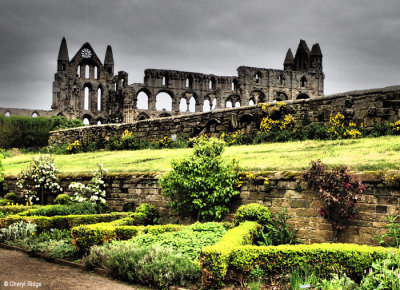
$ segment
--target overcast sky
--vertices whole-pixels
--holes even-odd
[[[52,98],[52,88],[58,52],[62,37],[66,36],[70,60],[85,41],[90,43],[103,62],[107,44],[112,45],[116,71],[123,70],[129,73],[129,83],[143,82],[145,68],[173,69],[221,75],[236,75],[236,68],[242,65],[278,69],[282,69],[284,57],[289,46],[294,54],[300,39],[305,39],[309,47],[318,42],[322,50],[326,95],[357,89],[366,89],[400,84],[400,2],[396,0],[377,1],[373,0],[230,0],[112,0],[61,1],[55,0],[0,0],[0,107],[50,109]]]

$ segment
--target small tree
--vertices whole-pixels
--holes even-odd
[[[2,164],[2,160],[4,157],[2,153],[1,152],[1,148],[0,151],[0,196],[2,196],[1,193],[2,195],[4,184],[4,175],[3,177],[4,168]]]
[[[325,206],[319,209],[319,214],[330,222],[332,226],[334,242],[336,241],[341,232],[345,229],[350,222],[355,219],[357,212],[357,203],[359,196],[365,189],[361,181],[351,174],[346,166],[336,167],[331,170],[328,169],[327,165],[318,160],[317,162],[311,160],[311,167],[302,173],[302,178],[306,183],[308,188],[317,191]]]
[[[17,186],[22,189],[24,195],[27,200],[31,201],[34,199],[41,202],[44,205],[48,194],[53,194],[55,195],[61,193],[63,190],[57,182],[56,174],[58,171],[54,164],[54,160],[51,156],[47,155],[41,155],[38,159],[34,159],[31,163],[28,169],[24,172],[22,171],[18,177]]]
[[[79,202],[87,201],[94,204],[102,206],[107,206],[106,196],[106,192],[103,178],[107,172],[107,169],[104,168],[102,164],[98,164],[98,169],[94,173],[90,183],[87,185],[78,182],[74,182],[69,185],[69,188],[75,190],[74,199]]]
[[[172,160],[172,170],[161,178],[159,183],[162,188],[163,195],[171,199],[170,205],[177,213],[181,214],[188,213],[199,220],[216,219],[221,219],[223,214],[229,212],[228,205],[233,196],[240,194],[236,187],[238,180],[238,163],[234,160],[229,163],[223,161],[221,155],[223,153],[225,142],[215,138],[211,138],[207,140],[200,138],[195,144],[192,155],[181,160]]]

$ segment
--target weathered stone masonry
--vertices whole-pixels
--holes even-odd
[[[317,213],[321,203],[315,192],[303,191],[298,182],[298,173],[293,172],[269,173],[254,173],[256,177],[254,182],[245,181],[241,189],[240,196],[233,200],[231,206],[232,215],[240,205],[255,202],[269,207],[272,212],[278,212],[285,208],[292,217],[289,221],[293,227],[299,230],[298,235],[305,243],[328,242],[332,240],[331,226]],[[395,214],[399,214],[400,200],[400,191],[396,189],[388,189],[382,182],[382,173],[358,173],[359,177],[367,188],[360,198],[359,205],[359,214],[353,225],[349,227],[340,241],[364,244],[377,244],[371,238],[384,232],[384,227],[387,223],[386,217]],[[176,222],[167,206],[168,200],[161,196],[161,189],[158,185],[158,179],[162,173],[130,173],[128,174],[109,174],[106,180],[108,202],[113,209],[120,210],[125,202],[132,201],[137,205],[145,202],[155,205],[159,210],[165,221]],[[61,186],[67,190],[69,183],[75,181],[86,183],[90,181],[91,175],[84,176],[61,176]],[[16,185],[16,177],[6,177],[11,191],[18,192]],[[263,185],[265,176],[269,178],[271,187],[266,190]]]
[[[126,124],[108,124],[96,126],[90,126],[72,129],[55,131],[50,134],[50,144],[62,144],[71,143],[77,140],[86,143],[103,139],[108,140],[113,134],[120,134],[127,129],[133,132],[137,137],[149,140],[158,140],[166,136],[178,137],[186,135],[192,137],[204,134],[215,135],[221,132],[231,132],[240,130],[247,134],[257,132],[264,113],[259,106],[248,106],[239,108],[223,109],[202,113],[145,120]],[[331,114],[342,113],[345,117],[347,122],[353,121],[360,126],[362,122],[365,127],[372,127],[374,123],[386,121],[394,122],[400,119],[400,86],[386,88],[351,92],[319,98],[303,100],[287,101],[287,111],[297,118],[307,116],[311,121],[322,122],[328,122]]]
[[[61,115],[70,118],[78,118],[91,124],[118,123],[122,122],[127,123],[145,119],[188,114],[194,112],[202,112],[231,107],[237,107],[277,100],[289,100],[322,97],[324,89],[324,76],[322,65],[323,58],[319,44],[313,44],[311,52],[305,41],[301,39],[294,57],[291,49],[288,50],[283,64],[283,69],[269,69],[256,67],[240,66],[237,70],[237,75],[223,76],[186,71],[158,69],[145,69],[143,82],[128,84],[128,73],[124,71],[114,72],[114,58],[111,46],[107,47],[104,62],[101,61],[89,43],[85,43],[70,60],[66,41],[63,37],[57,60],[57,70],[54,76],[52,111],[48,111],[50,115]],[[9,116],[15,115],[16,109],[0,108],[0,112]],[[36,110],[36,115],[49,115],[44,111]],[[18,112],[29,116],[33,115],[32,111]]]

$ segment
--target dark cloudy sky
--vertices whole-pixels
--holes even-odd
[[[325,95],[351,90],[372,88],[400,84],[400,2],[396,0],[253,0],[93,0],[80,1],[38,0],[0,0],[0,107],[50,109],[52,94],[52,83],[56,69],[56,61],[61,40],[65,35],[71,59],[83,43],[89,42],[102,61],[108,44],[114,49],[115,71],[123,70],[129,73],[129,83],[142,82],[144,68],[174,69],[223,75],[236,75],[236,68],[241,65],[281,69],[286,52],[289,47],[295,52],[300,39],[305,39],[310,47],[318,41],[324,56],[323,61],[325,76]]]

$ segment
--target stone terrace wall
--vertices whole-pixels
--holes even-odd
[[[293,172],[284,172],[282,173],[255,173],[256,177],[250,184],[247,180],[242,187],[240,195],[233,200],[231,206],[231,213],[225,219],[230,219],[240,205],[255,202],[269,207],[272,212],[278,212],[286,208],[292,217],[289,221],[294,228],[299,229],[298,237],[306,243],[323,242],[328,242],[332,240],[331,226],[318,213],[321,202],[315,192],[303,191],[298,182],[298,174]],[[386,188],[382,183],[382,173],[358,173],[359,177],[367,187],[367,191],[361,197],[359,204],[359,215],[343,236],[340,241],[367,244],[377,244],[371,238],[383,232],[387,215],[399,214],[400,198],[400,191]],[[129,174],[109,174],[106,180],[108,201],[113,210],[121,210],[125,202],[132,201],[137,205],[145,202],[155,205],[166,222],[174,222],[178,220],[172,217],[167,205],[169,200],[161,196],[161,190],[157,183],[160,173],[131,173]],[[61,176],[61,184],[66,190],[70,182],[77,181],[85,183],[89,181],[92,176],[86,175],[84,176]],[[6,177],[11,191],[18,192],[16,188],[16,177]],[[265,176],[269,178],[271,187],[266,190],[263,185]]]
[[[203,134],[214,135],[220,132],[226,132],[235,131],[239,129],[246,133],[255,133],[258,129],[263,116],[262,110],[257,106],[247,106],[238,108],[224,109],[203,113],[196,113],[188,115],[146,120],[124,124],[111,124],[95,126],[90,126],[51,132],[49,144],[65,144],[79,140],[85,144],[89,142],[100,140],[107,140],[116,133],[120,134],[126,129],[133,131],[137,137],[149,140],[158,140],[166,136],[174,136],[179,137],[185,135],[191,137]],[[362,122],[366,127],[371,127],[374,123],[384,121],[397,121],[400,117],[400,86],[386,88],[351,92],[319,98],[304,100],[288,101],[288,111],[297,117],[307,115],[312,120],[319,122],[327,122],[331,114],[342,113],[348,121],[356,122],[359,126]]]

